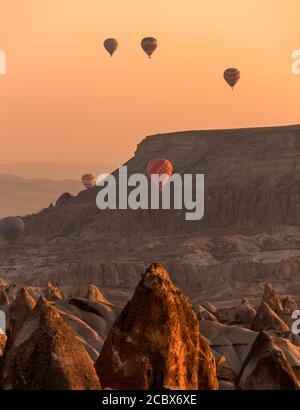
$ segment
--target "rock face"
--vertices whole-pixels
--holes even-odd
[[[100,389],[100,384],[92,362],[81,343],[77,340],[73,332],[60,315],[45,299],[40,298],[38,302],[21,327],[20,321],[14,331],[14,336],[9,351],[5,354],[2,372],[3,381],[1,387],[16,389],[51,390]]]
[[[200,329],[201,333],[208,341],[218,363],[218,374],[219,380],[224,380],[230,382],[235,382],[243,364],[257,336],[257,333],[245,328],[237,326],[229,326],[216,322],[204,320],[200,322]]]
[[[215,316],[217,315],[217,308],[212,304],[208,302],[205,302],[201,303],[201,305],[205,310],[209,312]]]
[[[186,296],[173,285],[168,274],[162,265],[154,264],[144,274],[132,298],[128,303],[113,326],[102,350],[96,365],[96,369],[102,384],[103,388],[129,389],[218,389],[215,361],[209,346],[200,333],[198,321]]]
[[[94,302],[103,303],[110,303],[108,302],[107,302],[104,296],[97,286],[93,284],[89,284],[88,287],[86,298],[87,299],[90,301]]]
[[[1,361],[4,351],[7,339],[6,335],[0,333],[0,364],[1,366]]]
[[[9,347],[10,346],[18,333],[24,324],[24,323],[30,315],[34,309],[36,304],[35,300],[32,297],[29,292],[26,288],[22,287],[18,292],[15,299],[11,305],[9,311],[9,335],[10,335],[8,343]]]
[[[195,311],[197,315],[198,320],[204,320],[213,321],[217,321],[217,319],[215,315],[209,311],[204,308],[202,307],[204,306],[199,305],[195,310]]]
[[[247,299],[248,298],[243,298],[241,306],[236,309],[235,318],[236,322],[245,324],[252,323],[253,320],[256,314],[256,312],[254,308]]]
[[[64,295],[60,288],[55,286],[50,282],[48,282],[47,288],[45,294],[45,298],[50,301],[59,300],[64,298]]]
[[[8,296],[5,290],[5,288],[0,286],[0,306],[3,305],[8,304],[9,302]]]
[[[270,283],[266,283],[262,301],[269,305],[274,312],[278,314],[280,314],[283,310],[283,308],[281,298],[277,290],[273,288],[271,284]]]
[[[272,338],[265,332],[261,332],[256,339],[248,356],[246,359],[241,371],[237,383],[237,387],[240,389],[269,390],[285,389],[290,390],[299,389],[300,387],[299,383],[295,375],[282,350],[277,347],[272,340]]]
[[[286,296],[286,297],[282,299],[283,311],[285,313],[289,313],[289,314],[298,309],[298,307],[296,301],[290,296]]]
[[[280,332],[284,332],[289,330],[288,326],[284,323],[282,319],[274,312],[268,304],[263,301],[261,304],[259,309],[255,317],[251,326],[251,329],[258,332],[262,330],[274,330]]]
[[[238,324],[246,327],[250,327],[256,315],[256,312],[254,308],[250,303],[247,298],[243,298],[241,305],[230,309],[220,310],[217,316],[220,322],[228,324]]]

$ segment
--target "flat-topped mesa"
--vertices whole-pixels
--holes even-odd
[[[172,284],[170,277],[162,265],[153,263],[145,272],[132,298],[127,304],[114,324],[104,345],[96,365],[96,369],[101,381],[103,388],[126,389],[212,389],[218,388],[215,361],[209,346],[200,333],[199,323],[188,299],[183,293]]]
[[[269,127],[237,129],[186,131],[154,135],[147,137],[138,144],[135,156],[136,161],[151,156],[165,156],[173,163],[175,171],[182,172],[182,167],[185,163],[188,168],[200,166],[205,170],[210,170],[215,176],[219,169],[224,168],[224,176],[229,174],[231,166],[236,162],[240,171],[239,177],[247,174],[248,176],[261,175],[271,171],[277,174],[300,170],[300,162],[297,158],[300,151],[300,125],[293,126]],[[209,167],[212,151],[215,157],[214,167]],[[264,152],[268,152],[267,157]]]
[[[128,168],[128,175],[135,173],[147,174],[147,164],[156,157],[164,157],[171,161],[174,173],[182,174],[204,174],[205,182],[205,211],[203,219],[194,222],[185,220],[185,209],[158,210],[99,210],[96,205],[96,198],[99,187],[80,192],[78,196],[69,199],[64,205],[45,210],[36,215],[25,217],[26,238],[52,238],[57,236],[64,238],[77,233],[91,235],[109,232],[111,237],[123,237],[127,235],[134,235],[146,228],[147,235],[153,233],[188,234],[202,232],[206,228],[238,228],[261,229],[266,227],[284,225],[300,225],[300,215],[297,205],[300,201],[300,192],[297,185],[300,171],[300,125],[283,127],[182,132],[148,137],[139,144],[134,157],[125,164]],[[118,182],[118,170],[114,174]]]

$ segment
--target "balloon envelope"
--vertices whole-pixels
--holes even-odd
[[[238,69],[234,68],[229,68],[225,70],[223,75],[226,82],[233,88],[239,80],[240,78],[240,72]]]
[[[109,38],[104,41],[104,47],[111,56],[113,56],[114,52],[117,50],[118,46],[118,42],[117,40],[113,38]]]
[[[84,174],[81,179],[84,186],[87,189],[93,188],[96,184],[96,177],[91,174]]]
[[[11,243],[15,241],[20,238],[24,231],[24,224],[23,220],[17,217],[9,217],[2,219],[0,222],[0,234],[7,242]]]
[[[147,37],[143,39],[141,43],[141,46],[150,59],[151,57],[151,56],[156,49],[158,45],[158,44],[157,40],[153,37]]]
[[[172,173],[173,169],[173,167],[170,161],[164,158],[156,158],[149,162],[147,166],[147,171],[149,176],[153,178],[150,179],[160,186],[160,189],[164,186],[169,179]],[[159,181],[157,176],[161,176],[162,180],[160,178]],[[157,182],[155,181],[157,178]]]

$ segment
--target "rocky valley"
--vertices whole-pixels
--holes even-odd
[[[202,221],[185,221],[184,210],[99,210],[96,205],[97,187],[81,192],[76,197],[66,192],[58,198],[56,204],[24,219],[25,233],[21,241],[12,246],[0,242],[0,309],[6,312],[8,327],[7,336],[0,336],[1,383],[2,389],[129,389],[298,389],[300,378],[300,339],[292,330],[292,315],[300,303],[300,135],[300,126],[182,132],[147,137],[138,146],[134,157],[126,163],[129,174],[146,173],[147,163],[155,157],[166,157],[172,162],[174,173],[205,174],[205,213]],[[35,376],[40,362],[50,370],[51,380]],[[73,347],[65,352],[65,345]]]

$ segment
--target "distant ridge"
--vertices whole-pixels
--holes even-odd
[[[300,130],[300,124],[292,124],[290,125],[267,126],[259,127],[232,128],[224,129],[220,128],[216,129],[189,130],[176,131],[164,133],[151,134],[145,138],[148,138],[162,136],[162,135],[166,137],[170,136],[174,136],[183,134],[190,135],[199,135],[217,134],[238,133],[243,132],[241,133],[246,133],[272,131],[279,130],[277,131],[284,130],[282,131],[289,130]]]
[[[35,213],[55,202],[58,196],[65,192],[69,192],[72,194],[77,194],[83,188],[80,180],[76,180],[68,179],[60,181],[57,181],[44,178],[36,178],[28,179],[13,175],[7,174],[0,174],[0,218],[8,216],[25,216],[29,214]]]
[[[28,179],[41,178],[59,181],[71,179],[72,180],[79,180],[83,174],[89,172],[89,173],[98,174],[110,172],[117,167],[117,164],[106,163],[92,164],[67,164],[45,163],[16,163],[14,164],[0,164],[0,174],[9,174]]]

